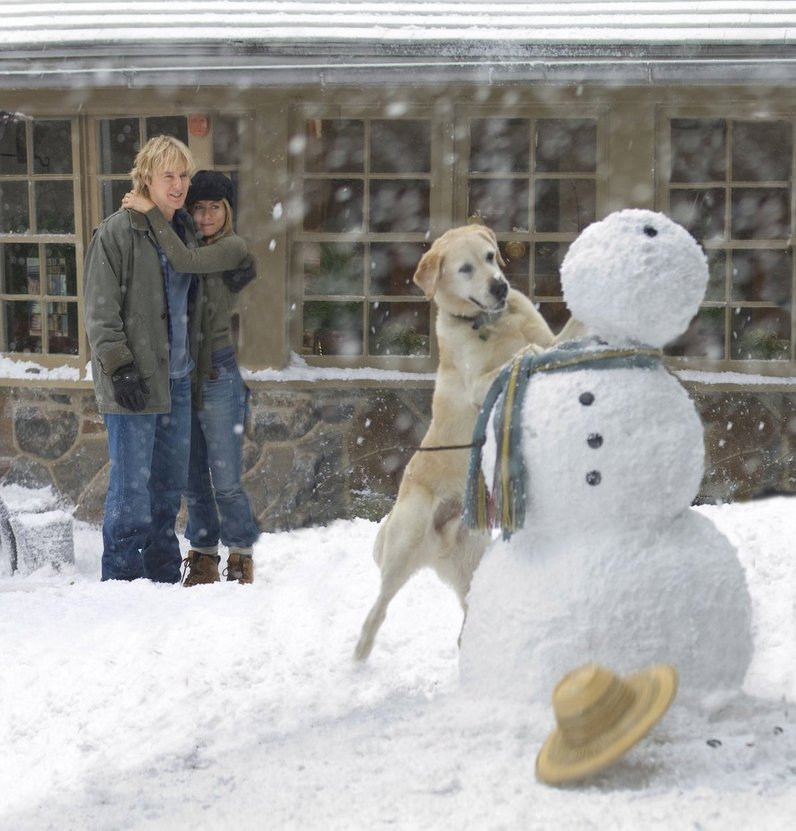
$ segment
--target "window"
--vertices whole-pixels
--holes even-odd
[[[471,221],[481,221],[496,232],[506,264],[504,271],[513,286],[538,302],[540,311],[554,330],[559,330],[569,316],[563,301],[559,273],[560,264],[570,244],[585,227],[597,218],[597,167],[598,163],[597,120],[589,118],[511,118],[472,118],[468,121],[469,151],[465,154],[468,159],[467,215]]]
[[[24,118],[6,119],[0,125],[0,349],[5,355],[36,355],[38,360],[49,365],[84,364],[86,343],[81,324],[83,238],[91,235],[81,224],[84,194],[91,200],[85,212],[96,220],[115,212],[130,184],[129,174],[143,139],[163,133],[177,136],[190,146],[186,116],[145,117],[141,116],[93,119]],[[236,180],[240,161],[239,120],[236,116],[213,116],[212,135],[205,150],[210,165]],[[80,155],[75,150],[84,143],[91,145],[87,155],[95,167],[96,179],[84,176],[79,168]],[[85,194],[87,181],[99,182],[96,192]]]
[[[0,125],[0,300],[2,307],[0,326],[3,352],[77,356],[80,344],[78,308],[76,198],[78,172],[74,163],[73,121],[66,119],[25,119]]]
[[[742,361],[790,362],[794,360],[791,318],[793,277],[792,214],[793,122],[789,119],[672,118],[669,124],[668,202],[671,218],[685,226],[703,246],[709,259],[710,279],[704,304],[686,334],[667,350],[671,355],[700,357],[727,363]]]
[[[348,358],[421,358],[430,356],[430,307],[411,279],[418,261],[426,248],[431,218],[431,123],[429,119],[339,118],[313,118],[304,120],[300,140],[291,143],[299,163],[302,189],[299,226],[296,230],[292,256],[294,273],[302,289],[299,314],[301,352],[314,356],[344,356]]]
[[[174,136],[189,145],[187,118],[183,116],[168,116],[146,117],[128,117],[101,119],[96,120],[98,159],[100,217],[104,218],[118,210],[123,196],[130,188],[130,175],[137,153],[146,141],[161,134]]]

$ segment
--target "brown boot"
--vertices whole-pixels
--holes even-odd
[[[183,561],[183,585],[188,587],[200,584],[208,584],[220,581],[218,566],[220,562],[220,556],[202,553],[190,549],[188,555]]]
[[[238,552],[230,552],[227,562],[227,566],[224,571],[227,581],[237,581],[243,584],[252,584],[254,574],[252,554],[242,554]]]

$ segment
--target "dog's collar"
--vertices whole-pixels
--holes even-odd
[[[502,315],[504,309],[492,312],[482,311],[474,316],[451,314],[451,317],[471,324],[473,330],[479,330],[482,326],[495,321]]]

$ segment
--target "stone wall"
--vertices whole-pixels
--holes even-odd
[[[271,531],[326,523],[338,517],[361,516],[378,519],[389,510],[405,464],[426,431],[431,407],[432,387],[337,388],[315,383],[300,387],[283,385],[253,385],[244,446],[244,482],[262,531]],[[91,389],[78,390],[0,387],[0,476],[4,482],[36,488],[50,485],[70,505],[76,506],[75,518],[100,523],[108,476],[108,459],[104,426]]]
[[[390,509],[406,462],[425,432],[430,416],[432,390],[430,384],[359,388],[322,383],[254,384],[244,450],[245,484],[263,532],[327,523],[335,518],[357,516],[378,519]],[[75,518],[100,523],[107,484],[108,463],[104,426],[90,389],[44,388],[0,386],[0,474],[3,482],[33,487],[51,486],[67,505],[75,507]],[[706,385],[690,390],[705,423],[707,460],[700,501],[734,501],[775,493],[796,493],[796,396],[787,392],[725,391]]]

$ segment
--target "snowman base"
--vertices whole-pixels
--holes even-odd
[[[463,686],[478,696],[547,701],[557,682],[571,669],[593,660],[623,675],[654,663],[673,663],[680,673],[680,698],[723,698],[740,691],[752,656],[751,603],[742,567],[731,544],[709,520],[691,508],[667,524],[625,529],[608,538],[591,539],[566,533],[554,539],[524,528],[508,541],[497,541],[485,556],[474,578],[461,642],[460,671]]]

